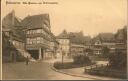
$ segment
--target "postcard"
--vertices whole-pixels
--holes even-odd
[[[127,26],[128,28],[127,21],[127,4],[127,0],[1,0],[1,58],[0,56],[1,62],[1,80],[126,80],[127,78]]]

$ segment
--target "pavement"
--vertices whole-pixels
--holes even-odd
[[[8,63],[4,63],[2,67],[3,69],[2,79],[5,80],[15,80],[13,79],[18,80],[120,80],[118,79],[106,77],[102,77],[91,75],[90,75],[83,73],[84,71],[84,67],[79,68],[65,69],[58,70],[53,67],[53,63],[57,61],[61,61],[61,59],[53,59],[49,60],[45,60],[37,62],[30,62],[29,65],[26,65],[25,62]],[[71,60],[67,59],[64,59],[64,62],[73,61],[70,59]]]
[[[53,67],[52,68],[52,69],[58,72],[69,75],[77,77],[89,78],[95,80],[121,80],[117,78],[105,77],[101,76],[103,77],[100,76],[92,75],[90,75],[86,73],[84,73],[85,67],[76,68],[68,69],[63,69],[59,70]],[[97,61],[96,63],[97,65],[101,65],[101,64],[105,65],[109,62],[107,61]],[[65,62],[70,62],[74,60],[70,59],[65,59],[64,63]],[[56,61],[62,61],[60,60],[54,60],[54,62],[52,61],[54,63]],[[50,62],[49,60],[48,62]]]
[[[57,72],[52,69],[51,68],[51,64],[55,61],[57,60],[44,60],[46,61],[36,62],[30,62],[29,65],[26,65],[25,62],[8,63],[4,63],[2,67],[3,68],[2,77],[3,80],[94,80],[94,79],[79,77],[72,76],[58,72]]]
[[[70,75],[76,76],[80,77],[93,79],[98,80],[120,80],[120,79],[108,77],[98,76],[94,75],[90,75],[86,73],[84,73],[84,67],[80,67],[82,68],[76,68],[68,69],[64,69],[60,70],[67,74]]]

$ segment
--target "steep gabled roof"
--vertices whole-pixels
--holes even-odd
[[[42,28],[44,25],[44,24],[48,27],[50,28],[50,23],[49,14],[42,14],[38,15],[28,16],[23,19],[21,23],[22,23],[22,25],[26,28],[27,26],[27,29]]]
[[[84,36],[82,32],[71,32],[69,33],[70,41],[71,43],[82,44],[86,44],[86,45],[90,43],[91,39],[91,37],[89,36]]]
[[[102,41],[115,41],[115,38],[113,33],[100,33],[99,35]]]
[[[3,31],[6,30],[10,30],[17,27],[21,27],[21,24],[19,20],[15,15],[15,12],[13,10],[12,12],[8,14],[3,18],[2,23],[2,27]]]
[[[115,42],[115,37],[113,33],[100,33],[100,34],[93,38],[93,42],[97,40],[100,40],[102,42]]]
[[[69,39],[69,38],[68,34],[66,30],[62,30],[64,31],[58,35],[57,38],[62,39]]]
[[[91,38],[90,36],[84,36],[82,32],[71,32],[67,33],[65,29],[62,33],[57,36],[57,38],[59,38],[64,39],[69,38],[71,43],[78,44],[86,44],[86,45],[90,44]]]
[[[21,26],[22,27],[20,22],[18,18],[15,16],[15,12],[13,10],[12,12],[8,14],[3,18],[2,23],[2,31],[11,31],[13,35],[14,37],[15,35],[16,40],[25,41],[25,36],[24,38],[25,35],[23,31],[21,30]]]
[[[127,26],[124,26],[124,28],[118,30],[116,34],[115,35],[116,40],[128,41],[127,40]]]

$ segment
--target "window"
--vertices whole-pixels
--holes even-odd
[[[39,30],[37,28],[36,33],[39,33]]]
[[[42,43],[41,40],[43,39],[41,37],[37,37],[36,41],[38,42],[36,43]]]
[[[33,31],[33,34],[35,34],[35,30],[31,30]]]
[[[34,42],[33,41],[35,40],[31,39],[32,45]]]
[[[15,45],[15,41],[12,41],[13,45]]]
[[[44,38],[44,43],[46,43],[46,40]]]
[[[33,39],[31,39],[32,45],[33,43]]]
[[[30,40],[31,39],[27,38],[27,44],[29,44]]]
[[[29,44],[32,44],[32,41],[30,41]]]
[[[29,34],[32,34],[32,30],[29,30]]]
[[[46,32],[44,30],[43,34],[46,35]]]
[[[41,39],[40,37],[37,37],[37,41]]]
[[[38,43],[40,43],[39,39],[37,42]]]
[[[42,31],[42,29],[37,29],[37,33],[41,33]]]
[[[41,39],[41,43],[44,43],[44,39],[42,37]]]
[[[31,31],[31,34],[33,34],[33,30],[29,30]]]
[[[16,46],[17,46],[17,41],[14,41]]]
[[[69,43],[69,40],[67,40],[67,43]]]
[[[32,30],[32,34],[34,34],[34,30]]]
[[[34,44],[38,43],[36,42],[37,40],[35,37],[34,40]]]
[[[30,34],[29,30],[28,32],[27,30],[27,34]]]
[[[43,38],[41,36],[41,41],[43,41]]]
[[[44,31],[45,30],[41,29],[41,33],[44,33]]]

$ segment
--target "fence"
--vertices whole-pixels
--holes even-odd
[[[128,74],[123,71],[120,71],[106,68],[110,65],[106,64],[107,65],[100,64],[102,65],[94,65],[86,67],[85,68],[85,73],[92,74],[92,75],[96,75],[107,76],[119,78],[126,78],[126,74]]]

